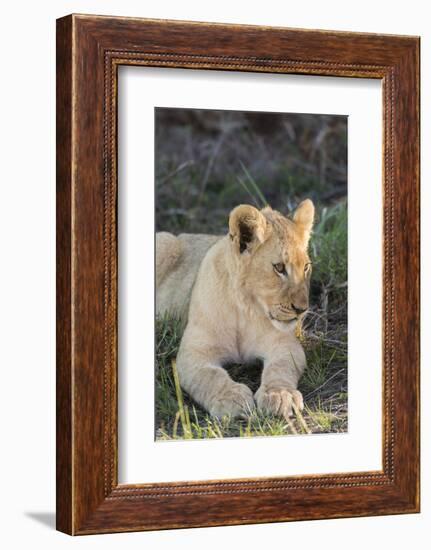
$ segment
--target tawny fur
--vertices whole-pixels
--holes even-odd
[[[307,249],[314,216],[314,207],[310,199],[301,203],[291,220],[268,207],[260,211],[250,205],[240,205],[231,212],[229,220],[229,233],[221,237],[206,235],[180,235],[176,237],[169,233],[158,233],[156,237],[156,314],[170,313],[182,316],[186,324],[177,357],[177,367],[182,387],[213,416],[245,416],[257,405],[262,410],[287,417],[292,412],[292,402],[302,410],[304,400],[296,387],[306,365],[304,351],[295,334],[296,324],[308,307],[309,282],[311,271]],[[254,396],[247,386],[233,381],[222,365],[231,362],[247,362],[257,358],[263,359],[262,383]],[[279,273],[276,268],[285,266],[285,272]]]

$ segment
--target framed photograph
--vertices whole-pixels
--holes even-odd
[[[419,512],[419,37],[77,15],[57,20],[57,528],[69,535]]]

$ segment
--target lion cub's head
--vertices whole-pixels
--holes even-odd
[[[305,313],[309,306],[309,285],[311,273],[311,264],[307,251],[309,240],[314,218],[314,207],[312,201],[307,199],[300,204],[291,219],[268,207],[260,211],[251,205],[240,205],[231,212],[229,220],[229,230],[233,251],[238,269],[238,283],[247,296],[271,321],[276,328],[283,331],[294,326],[297,319]]]

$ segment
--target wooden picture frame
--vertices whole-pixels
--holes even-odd
[[[419,512],[419,38],[415,37],[124,18],[72,15],[57,20],[57,529],[69,534],[80,534],[252,523]],[[379,471],[269,478],[135,485],[119,485],[117,474],[117,260],[116,221],[117,171],[117,70],[120,65],[171,67],[381,79],[383,86],[384,169],[383,178],[384,216],[383,315],[383,469]]]

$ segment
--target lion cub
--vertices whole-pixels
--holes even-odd
[[[296,387],[306,364],[303,348],[295,336],[296,323],[308,309],[311,265],[307,250],[314,217],[314,204],[308,199],[300,203],[291,220],[269,207],[259,210],[249,205],[240,205],[231,212],[229,219],[229,233],[222,237],[205,235],[158,233],[156,237],[156,314],[167,312],[181,315],[187,322],[178,353],[177,365],[181,386],[214,417],[248,415],[255,405],[265,411],[286,417],[292,413],[292,403],[302,410],[304,400]],[[233,381],[222,365],[231,362],[245,362],[257,358],[262,359],[264,364],[260,387],[254,395],[246,385]]]

